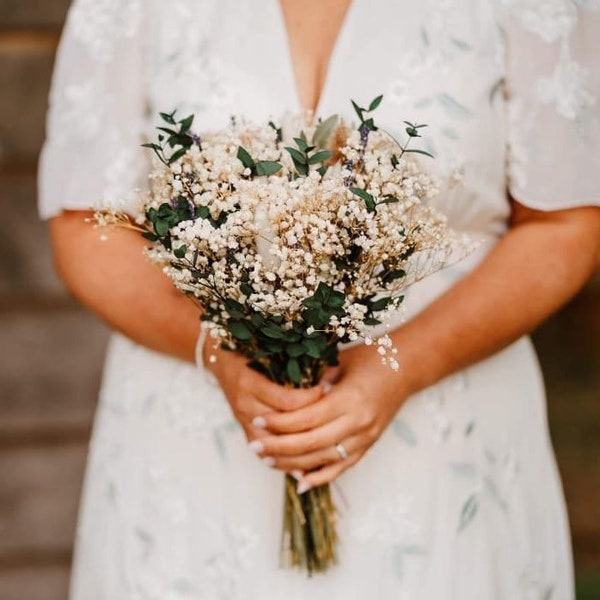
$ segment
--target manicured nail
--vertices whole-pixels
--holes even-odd
[[[304,477],[304,473],[302,471],[298,470],[294,470],[290,473],[292,477],[298,481],[299,481]]]
[[[266,466],[270,467],[274,467],[276,463],[276,460],[272,457],[264,457],[262,460],[262,461]]]
[[[261,454],[264,450],[264,444],[259,440],[254,440],[248,444],[248,448],[253,452],[256,454]]]
[[[326,394],[330,393],[333,387],[333,386],[329,381],[325,381],[321,383],[321,384],[324,394]]]
[[[298,485],[297,488],[297,492],[300,496],[301,495],[308,491],[311,487],[309,483],[305,481],[301,481]]]
[[[266,419],[262,416],[258,416],[253,419],[252,424],[255,427],[261,429],[265,429],[267,425]]]

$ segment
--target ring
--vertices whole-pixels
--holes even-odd
[[[340,443],[339,443],[335,445],[335,449],[342,460],[344,460],[348,458],[348,453],[345,447]]]

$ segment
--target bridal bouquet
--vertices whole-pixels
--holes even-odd
[[[200,135],[192,131],[193,116],[178,121],[175,113],[166,114],[156,143],[145,144],[156,154],[150,189],[136,226],[152,244],[147,253],[178,288],[197,303],[209,335],[223,348],[244,354],[252,367],[280,385],[300,387],[316,386],[326,368],[337,363],[341,344],[362,340],[375,348],[384,363],[397,370],[396,351],[388,334],[374,336],[372,327],[390,321],[397,313],[407,286],[443,267],[460,243],[446,225],[446,219],[427,205],[437,191],[435,180],[413,155],[426,152],[407,147],[424,126],[405,122],[407,140],[403,145],[375,124],[373,113],[383,99],[380,95],[366,109],[354,103],[359,127],[351,129],[336,116],[308,125],[298,122],[283,129],[273,123],[258,125],[232,119],[229,128]],[[286,475],[283,544],[286,562],[312,572],[325,570],[336,561],[336,515],[328,485],[298,495],[293,477]],[[104,211],[95,215],[99,224],[126,224],[124,216]]]

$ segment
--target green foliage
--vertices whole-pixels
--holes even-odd
[[[316,127],[313,135],[312,144],[314,147],[322,149],[327,149],[329,143],[334,130],[339,120],[338,115],[333,115],[323,121],[320,121]]]
[[[364,190],[360,188],[350,187],[349,190],[350,192],[359,197],[364,201],[368,212],[377,212],[377,207],[382,205],[398,203],[399,199],[393,196],[386,196],[382,199],[378,201],[375,198],[375,197]]]
[[[257,310],[247,301],[240,301],[229,298],[222,299],[221,308],[206,307],[202,320],[221,322],[228,330],[236,345],[236,350],[248,357],[250,366],[279,384],[312,385],[317,383],[325,365],[337,365],[339,352],[337,343],[349,340],[339,338],[329,325],[333,316],[341,318],[347,314],[344,308],[346,296],[321,282],[313,295],[304,301],[305,309],[298,320],[290,324],[281,316],[265,314]],[[253,291],[247,280],[240,285],[240,291],[244,287],[247,296]],[[227,314],[225,318],[220,312],[223,306]]]
[[[175,162],[184,156],[194,143],[194,138],[190,132],[194,119],[194,114],[180,120],[176,120],[176,110],[171,113],[159,113],[162,119],[168,127],[162,126],[156,129],[162,133],[158,135],[158,143],[146,143],[141,146],[151,149],[156,155],[162,163],[168,166]]]
[[[180,197],[173,206],[167,203],[162,203],[158,209],[150,208],[146,213],[146,218],[153,228],[154,232],[148,232],[142,235],[147,239],[154,242],[160,242],[166,249],[171,250],[172,247],[170,234],[170,230],[181,222],[191,219],[190,206],[186,198]],[[177,253],[181,251],[180,247],[174,252],[178,259]],[[185,255],[187,248],[182,252]]]
[[[261,176],[267,176],[272,175],[278,172],[282,169],[282,165],[280,163],[271,161],[256,161],[244,147],[240,146],[237,153],[237,157],[242,163],[245,168],[250,169],[251,173],[250,177]]]
[[[359,130],[361,130],[366,127],[368,130],[377,131],[378,129],[372,116],[368,116],[378,108],[383,99],[383,95],[380,95],[373,99],[367,108],[359,106],[354,100],[351,100],[352,105],[360,121]]]
[[[320,165],[317,170],[323,177],[328,168],[325,164],[333,155],[331,151],[327,150],[320,150],[314,143],[310,145],[303,130],[298,138],[294,138],[297,148],[289,146],[284,149],[291,155],[296,172],[296,176],[308,176],[311,166]]]

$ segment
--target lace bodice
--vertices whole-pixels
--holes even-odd
[[[364,102],[380,92],[386,96],[378,115],[389,130],[401,133],[404,118],[429,124],[425,146],[437,156],[433,167],[450,182],[459,173],[463,184],[449,188],[438,199],[456,227],[499,235],[504,231],[509,210],[505,187],[523,204],[545,210],[600,203],[600,67],[600,2],[594,0],[424,0],[418,3],[353,0],[335,46],[318,110],[320,116],[338,112],[351,118],[350,97]],[[47,141],[42,154],[40,176],[40,212],[47,218],[66,208],[86,209],[103,203],[131,209],[135,202],[135,188],[144,182],[147,156],[139,147],[143,137],[150,135],[155,113],[174,108],[195,113],[200,130],[223,126],[234,113],[257,119],[274,118],[299,109],[285,28],[277,0],[176,0],[166,3],[154,0],[74,0],[63,37],[51,97]]]

